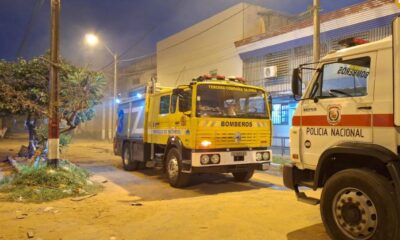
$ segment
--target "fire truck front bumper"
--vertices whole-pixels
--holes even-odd
[[[190,172],[193,173],[225,173],[238,172],[242,172],[254,170],[258,170],[265,171],[269,169],[270,165],[270,163],[260,163],[258,164],[250,164],[230,165],[217,166],[201,167],[192,167]]]
[[[183,169],[185,172],[198,173],[219,173],[240,172],[254,170],[260,170],[265,171],[269,169],[272,158],[272,154],[271,150],[265,149],[264,150],[236,151],[195,152],[191,152],[191,160],[187,161],[183,161]]]

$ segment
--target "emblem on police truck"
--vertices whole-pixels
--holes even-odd
[[[341,118],[341,106],[339,105],[329,105],[328,108],[327,119],[328,123],[332,125],[336,125],[340,122]]]

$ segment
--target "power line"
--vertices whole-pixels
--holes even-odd
[[[181,41],[171,45],[165,48],[160,50],[159,52],[162,52],[167,50],[171,48],[179,45],[196,37],[223,23],[234,17],[239,14],[240,14],[246,10],[251,6],[249,5],[244,8],[233,14],[211,26],[202,31],[191,36]],[[99,71],[103,70],[108,67],[113,63],[111,62],[105,66],[99,70]],[[152,31],[155,29],[153,28],[151,31]],[[124,53],[125,54],[127,51],[124,52]],[[119,55],[122,56],[122,55],[123,54]],[[155,26],[158,27],[160,26]]]
[[[207,28],[202,31],[195,34],[181,41],[171,45],[165,48],[160,50],[159,52],[160,52],[164,51],[181,44],[194,38],[202,34],[219,25],[225,22],[239,14],[240,14],[246,10],[246,9],[250,7],[250,5],[248,5],[248,6],[233,14],[217,23]]]
[[[136,41],[118,56],[119,58],[127,54],[131,49],[135,47],[145,39],[154,31],[162,25],[162,24],[160,25],[156,25],[151,28],[150,31],[149,31],[145,33]],[[101,71],[105,69],[113,64],[113,61],[112,61],[107,64],[99,69],[98,71]],[[176,5],[175,3],[174,9],[177,9],[179,5],[183,2],[185,2],[182,0],[177,0]],[[167,21],[163,21],[164,25]]]
[[[23,52],[25,51],[27,42],[30,34],[34,25],[34,21],[38,14],[45,1],[46,0],[36,0],[34,7],[33,7],[31,15],[26,28],[22,39],[17,51],[17,57],[22,57]]]
[[[117,61],[119,62],[124,62],[133,61],[141,59],[146,58],[148,57],[156,54],[157,53],[153,52],[149,54],[148,54],[133,58],[126,59],[120,60]]]

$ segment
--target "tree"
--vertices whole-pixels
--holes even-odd
[[[41,120],[46,120],[48,116],[48,101],[49,63],[48,56],[44,55],[28,60],[22,59],[12,62],[0,60],[0,116],[8,116],[14,114],[22,114],[26,115],[26,124],[29,134],[28,158],[32,157],[39,141],[37,132],[38,122]],[[81,123],[91,120],[95,116],[94,106],[98,104],[103,96],[103,88],[105,84],[104,78],[102,74],[72,65],[62,60],[59,66],[60,90],[60,100],[59,104],[60,118],[60,134],[67,134]]]

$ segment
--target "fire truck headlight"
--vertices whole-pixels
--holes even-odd
[[[256,161],[261,161],[262,159],[262,153],[258,152],[256,154]]]
[[[208,164],[210,160],[210,157],[207,155],[201,155],[200,160],[201,164],[204,165]]]
[[[212,154],[211,161],[213,164],[218,164],[220,161],[220,156],[218,154],[214,154],[213,156]]]
[[[201,143],[201,144],[203,147],[207,147],[211,145],[211,142],[207,140],[203,140]]]
[[[263,160],[270,160],[270,152],[264,152],[262,155]]]

